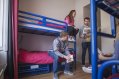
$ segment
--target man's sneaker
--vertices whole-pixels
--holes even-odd
[[[74,43],[75,39],[74,38],[71,39]]]
[[[74,42],[75,41],[74,37],[70,37],[69,36],[68,41],[70,41]]]
[[[68,38],[68,41],[72,41],[71,38]]]
[[[58,74],[56,73],[54,73],[54,75],[53,79],[58,79]]]
[[[84,65],[83,67],[82,65],[82,69],[84,72],[86,67]]]
[[[72,72],[68,71],[64,71],[64,74],[72,76],[73,75],[74,75]]]
[[[92,69],[86,67],[82,67],[82,70],[86,73],[92,73]]]
[[[90,66],[88,66],[89,69],[93,69],[92,68],[91,64]]]
[[[84,65],[82,65],[82,67],[87,67]]]

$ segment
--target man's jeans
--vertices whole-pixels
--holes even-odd
[[[90,66],[91,64],[91,43],[89,42],[82,42],[82,65],[85,65],[85,58],[87,49],[88,49],[89,61]]]
[[[53,58],[54,62],[53,60],[53,72],[56,73],[58,72],[58,62],[59,56],[56,55],[53,51],[49,51],[49,55]],[[65,61],[65,71],[70,71],[70,63],[66,63]]]

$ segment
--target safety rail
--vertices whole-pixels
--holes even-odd
[[[107,66],[118,65],[119,65],[119,60],[109,60],[111,61],[104,62],[101,66],[98,71],[98,79],[103,79],[103,75],[102,75],[104,70]]]
[[[119,1],[117,0],[95,0],[96,2],[97,7],[103,10],[113,16],[117,18],[119,18],[119,10],[118,12],[119,8],[118,9],[119,5]]]
[[[64,21],[62,21],[55,19],[44,16],[30,12],[22,11],[19,10],[18,12],[21,13],[30,15],[38,17],[43,18],[50,20],[56,21],[59,22],[66,24]]]
[[[58,36],[61,31],[67,31],[67,23],[63,21],[51,18],[44,16],[34,13],[30,12],[22,11],[19,10],[18,13],[19,11],[18,16],[19,18],[18,19],[20,32],[25,31],[21,29],[27,29],[25,30],[30,29],[31,29],[39,31],[39,35],[41,33],[42,34]],[[40,27],[41,26],[43,27]],[[46,28],[48,29],[45,29]],[[53,30],[54,29],[56,30]]]

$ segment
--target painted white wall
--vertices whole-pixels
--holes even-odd
[[[64,20],[65,16],[71,11],[69,10],[75,9],[75,0],[19,0],[19,10],[28,11],[36,13],[42,15],[47,16],[53,18],[59,19],[60,20]]]
[[[75,0],[76,4],[75,2],[75,7],[77,14],[75,19],[76,23],[75,21],[76,26],[81,27],[83,24],[83,17],[84,19],[83,15],[84,17],[83,11],[83,7],[89,4],[90,2],[90,0]]]
[[[90,17],[90,5],[86,5],[85,7],[84,5],[83,12],[83,17]]]
[[[19,48],[21,48],[31,51],[46,51],[52,48],[52,43],[55,38],[54,36],[49,36],[39,35],[33,34],[23,33],[19,33],[19,38],[18,42],[19,44]]]
[[[110,15],[102,10],[101,11],[101,32],[107,33],[111,34],[111,30],[110,19]]]
[[[18,41],[19,45],[19,48],[25,49],[31,51],[46,51],[50,49],[52,49],[52,45],[53,41],[56,37],[54,36],[50,36],[40,35],[25,33],[20,33],[19,31]],[[73,46],[72,42],[69,46],[71,48]]]
[[[101,32],[102,32],[106,33],[111,34],[111,30],[110,19],[110,15],[105,12],[101,10]],[[101,42],[102,51],[105,53],[111,52],[112,54],[114,51],[114,39],[113,38],[111,39],[112,38],[101,37],[102,44]]]

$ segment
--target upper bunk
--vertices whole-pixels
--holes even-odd
[[[105,11],[110,14],[119,19],[119,0],[96,0],[97,2],[97,6]]]
[[[58,36],[61,31],[67,31],[67,23],[66,23],[63,21],[62,21],[55,19],[40,15],[35,13],[23,11],[18,11],[18,31],[21,32],[35,34],[45,35],[52,36]]]

